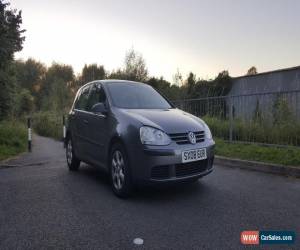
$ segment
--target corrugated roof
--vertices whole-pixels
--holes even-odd
[[[263,72],[251,75],[246,75],[235,77],[231,77],[234,79],[242,78],[247,77],[252,77],[261,75],[274,73],[286,71],[296,70],[299,69],[300,71],[300,66],[296,66],[294,67],[279,69],[276,70]]]

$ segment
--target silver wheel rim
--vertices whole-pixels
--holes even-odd
[[[122,189],[122,188],[124,184],[125,177],[124,172],[124,159],[122,153],[118,150],[116,150],[113,154],[111,168],[112,180],[114,187],[118,190]]]
[[[71,165],[72,159],[72,145],[71,140],[69,140],[67,146],[66,154],[67,158],[67,162],[70,166]]]

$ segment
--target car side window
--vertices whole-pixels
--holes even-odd
[[[106,101],[106,96],[103,87],[98,83],[97,83],[92,86],[91,91],[89,98],[87,110],[90,111],[93,106],[98,103],[105,103]]]
[[[81,93],[75,105],[75,109],[82,110],[87,110],[88,99],[89,95],[90,85],[89,85],[85,87],[81,90]]]

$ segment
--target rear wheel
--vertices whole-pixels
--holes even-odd
[[[80,163],[80,161],[76,156],[74,152],[73,145],[71,138],[69,137],[66,144],[66,156],[67,162],[69,169],[69,170],[73,171],[77,171],[79,167]]]
[[[116,143],[118,144],[113,145],[110,155],[110,173],[111,183],[113,191],[118,197],[125,198],[129,196],[132,192],[132,182],[129,168],[129,164],[126,152],[122,144]]]

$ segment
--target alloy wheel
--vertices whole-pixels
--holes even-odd
[[[119,150],[117,150],[113,153],[112,162],[111,166],[112,165],[111,169],[112,173],[112,179],[114,187],[118,190],[122,189],[125,180],[124,169],[124,158],[122,154]]]
[[[72,161],[73,154],[72,151],[72,144],[71,140],[69,140],[67,146],[66,154],[67,160],[68,165],[71,165]]]

